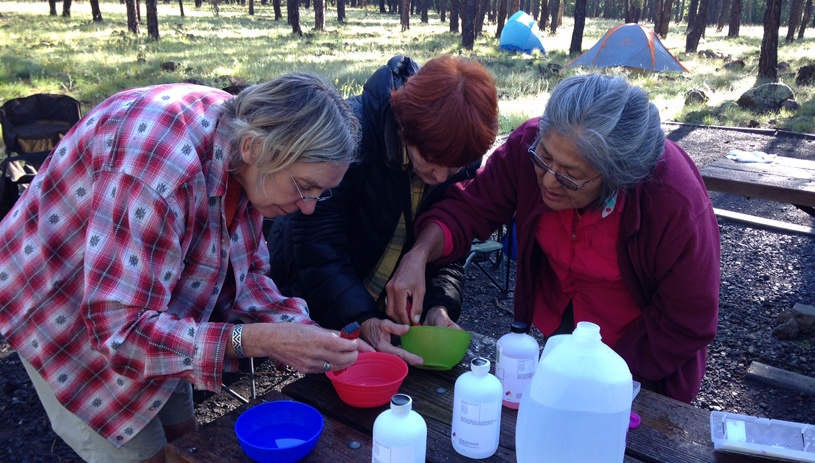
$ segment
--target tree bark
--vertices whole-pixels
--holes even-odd
[[[194,0],[195,8],[201,8],[202,6],[203,0]]]
[[[800,27],[798,35],[798,39],[800,40],[804,38],[805,29],[807,28],[813,12],[813,0],[807,0],[806,5],[804,12],[804,16]]]
[[[728,33],[727,38],[734,38],[739,37],[740,23],[743,3],[742,0],[734,0],[731,8]]]
[[[561,0],[552,0],[550,3],[552,13],[551,17],[551,21],[550,30],[551,35],[555,35],[557,30],[558,22],[558,17]]]
[[[475,34],[476,4],[476,0],[464,0],[466,11],[463,23],[462,32],[462,46],[468,50],[472,50],[474,46]]]
[[[428,11],[428,5],[427,5],[429,0],[420,0],[421,4],[421,22],[425,24],[429,24]]]
[[[786,36],[785,43],[790,43],[794,41],[796,31],[800,23],[803,11],[804,4],[803,0],[794,0],[790,8],[790,15],[787,34]]]
[[[687,24],[686,33],[690,33],[694,26],[698,10],[698,6],[699,0],[692,0],[689,6],[687,19],[688,23]]]
[[[513,0],[512,5],[512,10],[510,16],[513,14],[514,14],[521,9],[520,0]]]
[[[603,19],[609,19],[614,6],[614,0],[605,0],[604,8],[603,13]],[[543,3],[547,0],[542,0]],[[543,29],[542,26],[541,29]]]
[[[410,16],[411,4],[410,0],[402,0],[400,21],[401,25],[401,31],[403,32],[410,29]]]
[[[292,33],[302,36],[302,30],[300,25],[299,16],[299,0],[287,0],[287,8],[289,20],[290,24],[292,28]]]
[[[699,7],[693,27],[687,36],[685,53],[696,53],[700,39],[703,33],[707,23],[707,16],[709,4],[709,0],[699,0]]]
[[[147,23],[148,35],[152,38],[157,41],[160,39],[158,22],[157,15],[157,0],[146,0],[146,9]]]
[[[314,30],[322,32],[326,31],[325,30],[325,15],[326,9],[325,4],[326,0],[314,0],[314,4],[315,24]]]
[[[386,9],[385,0],[379,0],[379,10],[380,14],[384,14],[386,13]],[[442,21],[444,21],[443,18]]]
[[[135,3],[135,7],[136,17],[140,24],[142,21],[142,20],[140,12],[140,0],[136,0]],[[217,2],[216,5],[217,7]]]
[[[337,0],[337,14],[338,22],[342,23],[346,21],[346,1],[344,0]]]
[[[497,8],[497,23],[496,38],[500,38],[502,32],[507,18],[507,12],[508,0],[499,0]]]
[[[254,10],[254,0],[249,0],[249,6],[248,11],[250,16],[254,16],[255,11]],[[181,1],[183,0],[178,0]]]
[[[56,0],[49,0],[49,15],[52,16],[56,16],[58,15],[56,5]]]
[[[273,0],[274,20],[278,21],[282,20],[282,15],[281,0]]]
[[[549,14],[549,9],[548,0],[541,0],[540,14],[538,23],[539,31],[545,31],[548,24]],[[613,0],[606,0],[611,1]]]
[[[63,5],[62,16],[65,17],[70,17],[71,15],[70,11],[72,3],[72,0],[63,0]]]
[[[139,26],[139,22],[136,13],[136,0],[126,0],[127,22],[128,26],[128,30],[135,34],[140,34]]]
[[[180,15],[181,17],[185,17],[184,9],[183,4],[183,0],[178,0],[180,11]]]
[[[729,18],[729,11],[731,7],[731,0],[723,0],[722,6],[718,20],[716,32],[721,32],[723,29],[725,24]]]
[[[774,80],[777,78],[777,55],[780,21],[782,0],[767,0],[767,6],[764,17],[764,33],[761,48],[758,73],[758,76]]]
[[[99,5],[99,0],[90,0],[91,7],[92,11],[92,21],[95,22],[103,22],[103,20],[101,12]]]
[[[446,22],[446,18],[447,10],[446,12],[447,4],[447,0],[440,0],[438,6],[439,8],[440,22]]]
[[[449,30],[452,32],[459,33],[459,22],[460,4],[461,0],[451,0],[450,15],[450,26]]]
[[[570,56],[579,56],[582,52],[582,41],[586,17],[586,0],[576,0],[575,4],[574,23],[573,33],[569,52]]]
[[[477,5],[475,23],[475,36],[480,38],[483,34],[483,26],[486,14],[489,8],[489,0],[476,0]]]

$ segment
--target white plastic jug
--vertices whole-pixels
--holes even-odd
[[[427,427],[425,421],[419,414],[412,410],[412,398],[405,394],[397,394],[392,397],[389,410],[382,412],[375,421],[373,429],[372,463],[424,463],[426,455],[427,435]]]
[[[511,324],[511,332],[501,337],[496,344],[496,376],[502,384],[503,392],[503,405],[512,409],[518,409],[523,393],[530,384],[539,360],[540,350],[538,343],[533,337],[527,334],[528,325],[524,322],[516,321]]]
[[[466,457],[476,459],[488,458],[496,452],[499,442],[502,406],[502,389],[501,384],[496,377],[489,373],[490,365],[489,360],[480,357],[471,360],[471,371],[464,373],[455,381],[454,400],[451,436],[454,449],[460,454]]]
[[[522,397],[516,425],[516,453],[518,463],[623,463],[632,399],[632,376],[626,362],[610,348],[601,342],[600,327],[590,322],[579,322],[572,335],[559,336],[553,348],[547,344],[527,393]]]

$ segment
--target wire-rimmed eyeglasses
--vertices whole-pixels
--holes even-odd
[[[537,145],[536,144],[529,147],[528,151],[532,161],[539,169],[550,172],[554,175],[557,182],[569,191],[577,191],[600,178],[602,176],[598,176],[589,180],[582,184],[579,184],[569,177],[563,174],[553,171],[543,159],[536,153],[535,149]]]
[[[289,170],[290,177],[292,180],[300,197],[303,202],[315,201],[319,202],[324,201],[330,199],[333,195],[330,189],[326,190],[322,195],[318,197],[314,196],[304,196],[297,182]]]

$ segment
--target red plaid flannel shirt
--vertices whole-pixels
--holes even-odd
[[[41,373],[62,404],[117,447],[127,442],[153,418],[182,378],[201,390],[220,391],[222,371],[235,369],[237,362],[223,360],[233,321],[311,323],[304,300],[282,297],[269,275],[268,251],[262,235],[262,218],[242,194],[231,228],[227,229],[223,208],[230,141],[219,129],[219,106],[231,96],[218,90],[191,85],[177,84],[127,90],[108,99],[85,116],[58,144],[30,187],[0,225],[0,334]],[[225,282],[229,262],[235,277]]]

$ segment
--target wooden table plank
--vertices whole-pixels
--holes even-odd
[[[279,392],[272,391],[259,400],[254,401],[235,410],[201,427],[197,431],[168,444],[166,450],[168,463],[251,463],[252,461],[242,450],[234,432],[234,426],[240,414],[252,406],[268,401],[292,399]],[[301,462],[322,463],[329,462],[348,463],[371,462],[372,449],[370,437],[339,422],[326,417],[324,413],[325,425],[323,431],[314,449]],[[347,444],[351,441],[359,442],[362,446],[352,450]]]
[[[804,160],[778,156],[774,162],[769,164],[753,163],[743,163],[727,159],[721,159],[707,166],[700,171],[706,186],[708,190],[740,195],[747,197],[764,199],[803,206],[815,207],[815,161]]]

